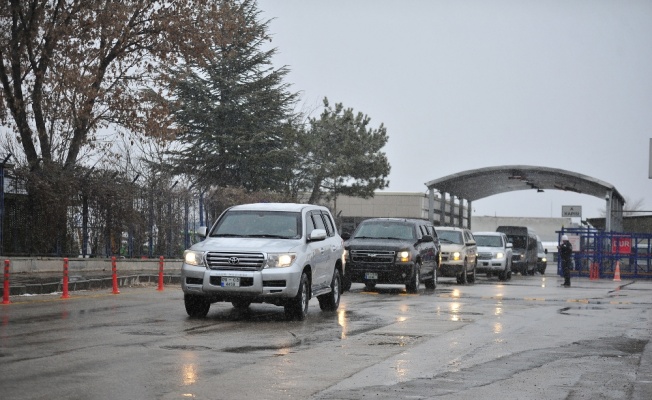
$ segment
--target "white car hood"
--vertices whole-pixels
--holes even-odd
[[[303,244],[303,239],[289,239],[267,238],[245,238],[221,237],[209,238],[192,246],[190,250],[203,251],[222,251],[245,252],[285,252],[292,251],[299,246]]]

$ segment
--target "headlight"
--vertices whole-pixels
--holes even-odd
[[[401,262],[406,262],[410,261],[410,252],[408,251],[399,251],[397,254],[397,260]]]
[[[522,253],[520,256],[520,259],[524,259],[525,257],[524,253],[523,255]]]
[[[452,255],[453,260],[456,261],[460,260],[460,252],[454,252]]]
[[[505,258],[504,257],[504,253],[500,252],[496,253],[496,258],[499,259]]]
[[[296,258],[296,253],[268,253],[267,258],[267,262],[264,268],[280,268],[287,267],[291,266]]]
[[[542,259],[542,262],[547,262],[547,260],[544,256]]]
[[[344,260],[348,260],[349,258],[349,251],[345,249],[343,252],[343,258]]]
[[[193,265],[198,266],[203,264],[203,257],[204,253],[202,252],[190,250],[186,250],[184,253],[184,262],[189,265]]]

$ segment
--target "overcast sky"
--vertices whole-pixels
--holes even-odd
[[[291,69],[287,79],[294,91],[301,92],[301,107],[318,115],[323,97],[368,115],[374,128],[384,123],[390,140],[384,150],[391,165],[388,192],[426,192],[425,182],[465,170],[502,165],[529,165],[564,169],[593,177],[614,185],[632,203],[644,198],[642,210],[652,210],[652,180],[648,179],[649,143],[652,136],[652,0],[421,0],[258,0],[263,19],[271,19],[272,45],[279,50],[273,62]],[[582,205],[583,218],[599,217],[605,203],[603,198],[551,190],[539,193],[534,190],[501,194],[473,202],[474,215],[561,217],[561,205]]]

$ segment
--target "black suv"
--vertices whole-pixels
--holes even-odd
[[[395,218],[372,218],[364,221],[358,226],[352,235],[343,234],[345,250],[346,272],[344,283],[346,289],[352,282],[364,283],[367,289],[372,289],[377,284],[405,284],[407,292],[416,293],[422,280],[428,289],[435,289],[437,281],[437,272],[440,261],[440,245],[433,225],[426,220]]]

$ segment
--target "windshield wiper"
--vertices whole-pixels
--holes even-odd
[[[454,242],[448,239],[443,238],[439,238],[440,242],[453,243],[454,243]]]

